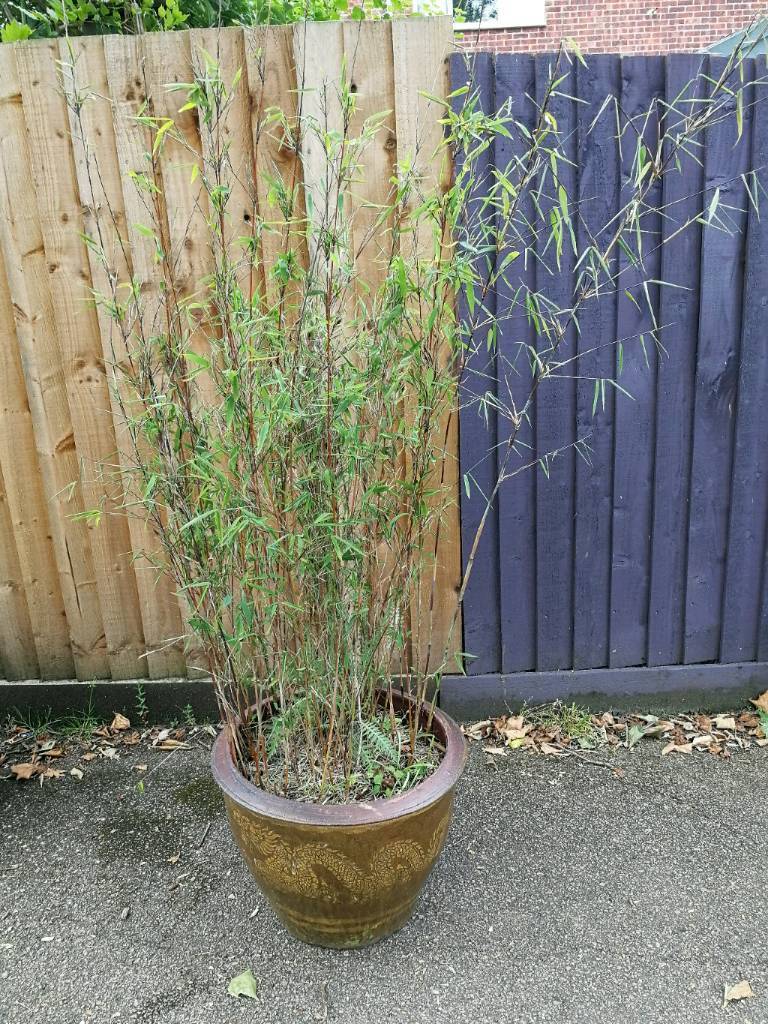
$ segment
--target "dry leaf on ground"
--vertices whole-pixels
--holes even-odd
[[[725,984],[724,989],[723,1004],[724,1006],[731,1002],[751,998],[755,996],[750,984],[747,980],[743,980],[732,986]]]
[[[672,753],[685,753],[687,754],[692,752],[694,748],[692,743],[681,743],[669,742],[662,750],[662,756]]]
[[[714,720],[715,729],[736,730],[736,722],[734,717],[730,715],[717,715]]]
[[[768,690],[766,690],[755,699],[750,700],[753,705],[763,712],[768,713]]]
[[[123,731],[129,729],[131,725],[130,720],[125,716],[120,713],[115,713],[113,720],[110,727],[111,731]]]
[[[42,766],[36,763],[27,762],[11,765],[11,772],[20,780],[27,780],[31,778],[42,770]]]

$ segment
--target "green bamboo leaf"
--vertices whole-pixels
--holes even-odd
[[[227,991],[229,995],[236,997],[243,997],[254,999],[258,998],[258,983],[251,970],[247,970],[231,979],[229,983]]]

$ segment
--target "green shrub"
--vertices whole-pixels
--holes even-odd
[[[353,17],[384,17],[406,12],[405,0],[368,0],[363,7],[352,6],[349,0],[85,0],[34,0],[19,3],[9,0],[0,4],[0,40],[6,44],[30,38],[43,38],[70,35],[131,34],[143,32],[221,26],[294,23],[301,20],[322,21],[336,20],[349,13]]]

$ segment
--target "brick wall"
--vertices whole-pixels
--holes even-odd
[[[469,30],[456,39],[462,49],[501,52],[539,52],[555,49],[562,39],[573,38],[584,52],[655,53],[699,50],[748,25],[755,16],[766,12],[768,1],[750,2],[726,0],[559,0],[546,0],[547,26],[539,28]]]

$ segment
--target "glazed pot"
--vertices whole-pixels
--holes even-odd
[[[294,801],[267,793],[248,781],[235,766],[225,730],[217,737],[212,754],[213,776],[223,792],[231,830],[249,868],[281,920],[295,937],[308,943],[337,948],[359,947],[375,942],[403,926],[412,914],[414,904],[443,846],[451,817],[454,789],[466,761],[465,740],[456,724],[438,709],[433,718],[432,731],[445,748],[444,758],[432,776],[405,793],[391,798],[339,805],[321,805]]]

